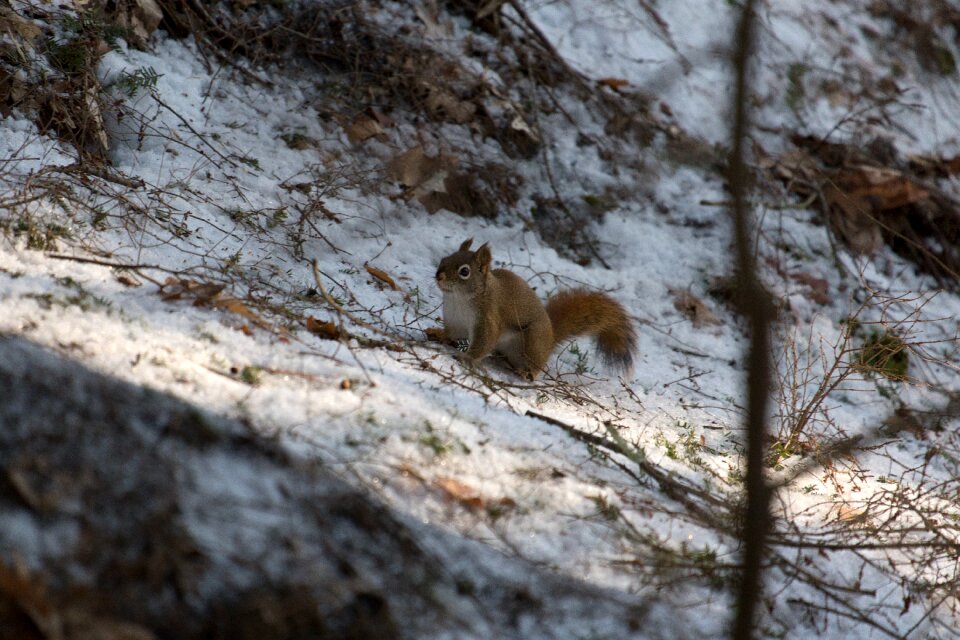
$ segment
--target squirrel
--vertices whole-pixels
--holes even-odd
[[[442,259],[436,273],[436,283],[443,293],[443,338],[448,341],[469,346],[460,358],[471,366],[495,351],[501,353],[520,375],[532,380],[542,371],[555,346],[566,339],[580,335],[592,335],[605,364],[625,372],[631,369],[637,346],[637,336],[630,318],[622,305],[606,294],[584,289],[574,289],[558,292],[543,304],[532,289],[520,276],[506,269],[491,269],[492,255],[487,243],[471,252],[472,238],[462,243],[457,251]]]

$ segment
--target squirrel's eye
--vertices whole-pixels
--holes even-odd
[[[470,267],[467,265],[462,265],[458,270],[458,274],[461,279],[467,279],[470,277],[471,271]]]

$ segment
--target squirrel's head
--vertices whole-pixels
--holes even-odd
[[[477,290],[485,281],[490,269],[492,258],[489,247],[486,242],[475,251],[469,251],[473,239],[469,239],[462,243],[457,251],[441,260],[436,273],[436,281],[440,289],[445,293],[471,293]]]

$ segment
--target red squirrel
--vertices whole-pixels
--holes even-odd
[[[443,293],[444,337],[447,341],[470,344],[462,358],[469,364],[475,364],[494,351],[501,353],[520,375],[532,380],[543,371],[547,360],[558,343],[578,335],[594,335],[598,350],[607,365],[625,372],[631,369],[637,346],[637,336],[630,318],[621,304],[606,294],[582,289],[560,291],[543,304],[527,283],[515,273],[505,269],[490,269],[492,258],[488,243],[471,252],[472,238],[461,244],[457,251],[442,259],[436,273],[436,283]]]

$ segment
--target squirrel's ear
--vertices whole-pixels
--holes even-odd
[[[492,255],[488,243],[484,243],[476,252],[476,261],[483,271],[487,271],[492,261]]]
[[[474,238],[470,238],[465,241],[460,245],[459,250],[461,251],[465,251],[469,250],[470,246],[472,245],[473,239]]]

